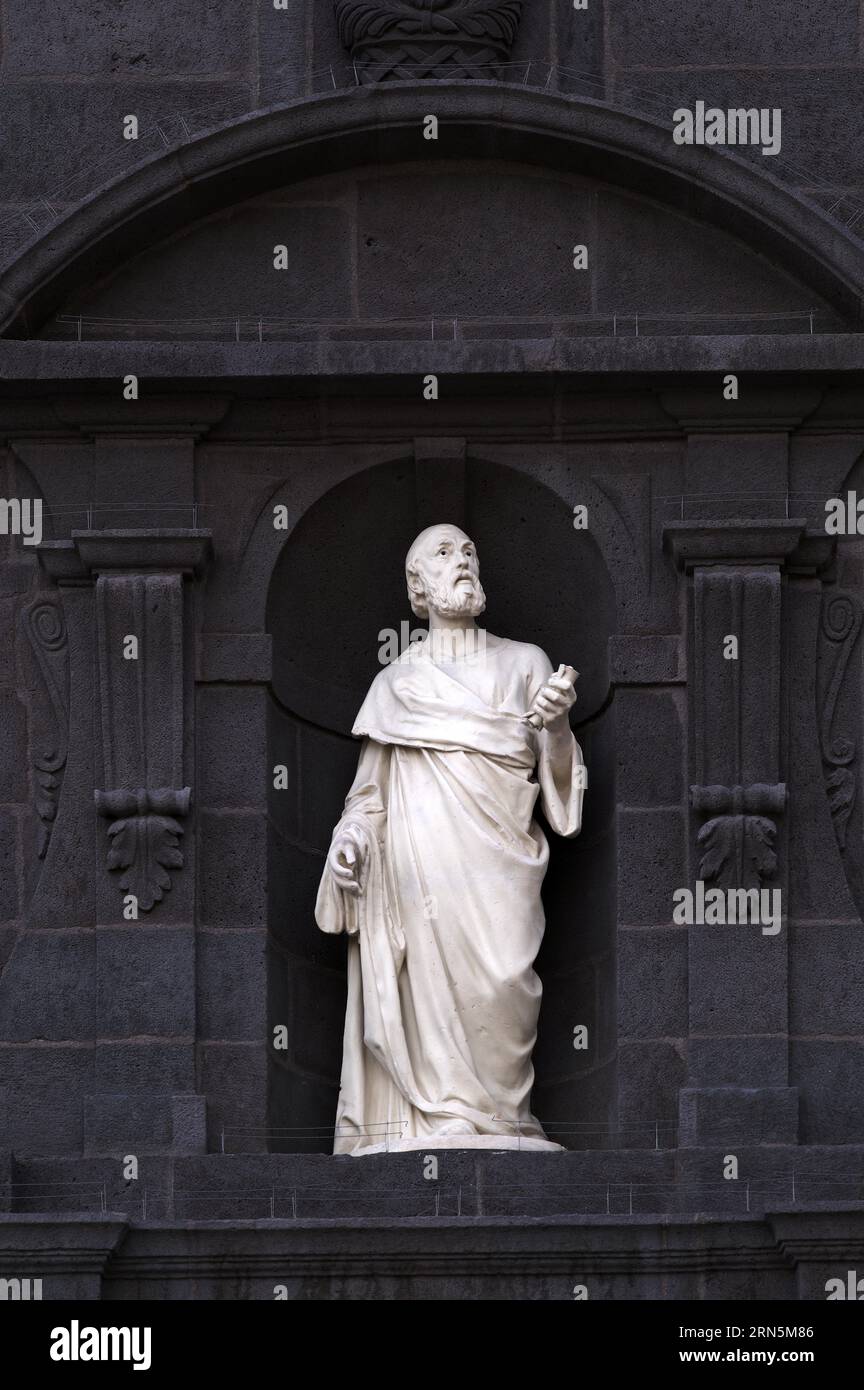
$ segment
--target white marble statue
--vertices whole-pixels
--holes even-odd
[[[348,999],[334,1152],[355,1154],[423,1148],[557,1149],[531,1114],[532,1060],[542,988],[533,966],[545,927],[540,893],[550,851],[533,813],[538,795],[548,824],[563,837],[579,833],[585,774],[581,751],[568,725],[576,672],[564,666],[555,675],[543,650],[476,629],[475,618],[486,607],[475,546],[456,525],[437,525],[422,532],[406,557],[406,574],[412,610],[429,621],[429,634],[377,674],[352,730],[364,739],[355,779],[333,837],[318,895],[315,920],[324,932],[349,934]]]

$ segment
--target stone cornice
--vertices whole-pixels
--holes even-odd
[[[664,545],[671,553],[679,569],[687,571],[706,565],[768,565],[781,566],[796,550],[805,532],[806,520],[800,519],[708,520],[683,521],[664,527]]]
[[[212,556],[212,532],[205,530],[151,528],[131,530],[73,531],[71,540],[47,542],[38,547],[38,555],[46,571],[60,584],[88,583],[101,574],[136,573],[178,573],[190,576],[200,576]]]
[[[828,334],[811,336],[730,336],[509,339],[466,343],[423,342],[325,343],[184,343],[125,341],[76,344],[42,341],[0,340],[0,374],[7,396],[17,383],[55,381],[62,390],[74,382],[119,380],[126,372],[161,381],[190,381],[206,392],[230,379],[271,384],[325,378],[346,383],[370,377],[415,378],[428,374],[493,378],[510,375],[548,377],[634,376],[644,385],[674,381],[680,396],[682,374],[716,377],[729,371],[754,373],[773,378],[788,374],[843,376],[859,390],[864,383],[864,334]],[[14,436],[24,425],[17,411],[0,398],[0,428]],[[725,428],[750,428],[751,416],[738,419],[730,412]],[[861,407],[850,398],[849,407],[861,421]],[[838,414],[831,425],[842,423]]]

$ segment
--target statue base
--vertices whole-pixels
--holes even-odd
[[[431,1152],[439,1150],[474,1150],[479,1149],[495,1151],[565,1152],[564,1147],[546,1139],[523,1136],[465,1135],[433,1136],[423,1138],[397,1139],[352,1150],[344,1156],[357,1157],[416,1151]]]

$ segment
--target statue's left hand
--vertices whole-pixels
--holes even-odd
[[[541,715],[545,727],[552,732],[564,732],[569,728],[568,719],[569,711],[577,699],[574,685],[567,677],[556,673],[546,681],[532,704],[532,709]]]

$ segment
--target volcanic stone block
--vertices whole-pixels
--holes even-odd
[[[523,5],[515,40],[510,54],[512,63],[520,66],[511,68],[504,67],[503,72],[513,80],[522,80],[525,71],[524,64],[530,59],[543,60],[553,51],[552,36],[555,24],[555,12],[558,7],[554,0],[533,0],[527,5]]]
[[[251,203],[238,206],[196,225],[177,239],[144,254],[84,303],[81,312],[116,317],[169,319],[209,316],[225,320],[225,332],[232,332],[235,315],[304,320],[351,318],[350,261],[351,236],[347,217],[340,208],[311,206],[272,207]],[[287,247],[287,268],[277,270],[274,265],[275,246]]]
[[[202,760],[200,775],[200,800],[205,806],[256,806],[261,804],[268,781],[266,725],[267,695],[263,689],[220,687],[199,689],[197,724],[199,746],[209,749],[208,756]]]
[[[206,1149],[206,1099],[204,1095],[187,1093],[172,1096],[172,1150],[176,1153],[204,1153]]]
[[[266,1044],[207,1043],[200,1045],[201,1090],[207,1097],[208,1147],[215,1149],[222,1148],[224,1127],[224,1147],[229,1151],[258,1152],[267,1148]]]
[[[736,433],[733,446],[728,436],[720,433],[702,433],[689,437],[687,458],[687,490],[702,500],[688,504],[688,515],[698,516],[700,509],[711,516],[784,516],[786,505],[788,443],[786,433],[766,431],[758,434]],[[743,646],[744,633],[738,634]]]
[[[9,1211],[11,1202],[12,1166],[12,1154],[10,1150],[0,1150],[0,1212]]]
[[[699,1146],[709,1143],[767,1144],[794,1143],[798,1133],[798,1092],[794,1087],[754,1088],[737,1087],[682,1089],[680,1097],[680,1129],[679,1142],[682,1147]]]
[[[113,1156],[64,1159],[41,1158],[15,1159],[16,1208],[23,1213],[63,1213],[96,1214],[103,1210],[103,1191],[106,1211],[138,1219],[165,1220],[170,1214],[171,1173],[168,1159],[136,1155],[139,1159],[137,1177],[124,1176],[124,1167]]]
[[[619,1084],[620,1144],[624,1147],[672,1148],[677,1145],[679,1087],[686,1081],[685,1043],[675,1045],[668,1041],[647,1041],[643,1042],[624,1042],[620,1045],[618,1070]]]
[[[194,1036],[194,934],[191,928],[151,928],[136,923],[127,928],[102,928],[98,930],[96,951],[98,1024],[101,1037],[120,1038],[139,1035]]]
[[[717,229],[637,197],[604,190],[599,195],[597,238],[598,252],[594,259],[597,294],[595,314],[641,315],[643,332],[676,331],[674,322],[662,321],[662,316],[671,312],[740,314],[789,310],[808,311],[816,306],[812,291],[770,266],[755,253]],[[619,324],[619,332],[634,333],[633,321]],[[716,331],[716,326],[706,322],[701,331]],[[670,292],[674,293],[674,310],[670,305]],[[638,255],[633,254],[634,245],[641,247]]]
[[[629,806],[655,806],[680,802],[683,795],[683,731],[679,703],[673,693],[621,690],[616,697],[616,720],[619,728],[626,728],[628,747],[640,745],[644,756],[637,761],[619,751],[616,787],[620,802]]]
[[[25,709],[14,690],[2,689],[0,693],[0,803],[24,801],[27,797],[27,762],[25,751],[27,744]],[[8,650],[11,657],[14,647]]]
[[[680,637],[661,635],[652,636],[630,635],[613,635],[608,642],[610,674],[612,680],[623,685],[666,684],[684,680],[683,670],[684,662]]]
[[[622,924],[643,924],[658,925],[671,922],[674,890],[686,885],[685,820],[683,811],[662,809],[638,811],[620,811],[618,819],[618,868],[619,920]]]
[[[621,1038],[653,1038],[686,1037],[688,1032],[688,945],[686,929],[672,927],[667,929],[620,929],[618,936],[618,1015]]]
[[[77,0],[71,8],[65,0],[44,0],[38,27],[32,24],[33,13],[25,0],[8,0],[4,14],[4,61],[17,77],[84,77],[123,76],[151,78],[170,75],[247,75],[253,45],[252,18],[248,0],[163,0],[147,8],[119,6],[112,0]]]
[[[12,921],[18,917],[19,907],[17,855],[18,823],[14,816],[0,811],[0,921]]]
[[[316,68],[335,62],[341,65],[336,74],[340,87],[347,79],[347,56],[339,43],[332,5],[321,5],[312,0],[295,0],[286,8],[276,10],[272,0],[256,0],[257,59],[263,105],[300,96],[306,92],[310,66]],[[327,75],[324,86],[332,91],[332,79]],[[315,24],[310,23],[314,11]],[[320,89],[320,82],[314,85]]]
[[[746,1078],[758,1077],[766,1085],[785,1085],[788,1077],[788,1042],[786,1037],[730,1036],[719,1035],[711,1038],[691,1037],[688,1046],[689,1077],[692,1084],[711,1088],[742,1085]]]
[[[530,57],[536,53],[541,60],[547,53],[557,52],[559,71],[552,83],[562,92],[599,96],[603,93],[599,82],[591,83],[584,80],[585,74],[602,75],[603,67],[605,12],[608,5],[588,4],[586,8],[575,10],[573,5],[553,0],[551,5],[555,45],[546,49],[538,48],[536,42],[531,46]],[[522,53],[522,47],[517,36],[516,53]],[[534,8],[533,4],[524,8],[530,12]]]
[[[592,270],[574,270],[573,246],[589,244],[589,265],[593,228],[591,200],[580,182],[488,172],[481,167],[467,174],[444,166],[434,173],[365,180],[359,187],[358,279],[361,316],[401,319],[488,315],[492,303],[497,316],[590,314]]]
[[[131,1093],[106,1093],[92,1094],[86,1098],[84,1113],[84,1149],[87,1154],[113,1152],[119,1155],[134,1154],[161,1153],[170,1149],[173,1135],[171,1097],[167,1095]]]
[[[53,1041],[91,1040],[96,1020],[95,1008],[96,950],[92,932],[59,931],[26,931],[21,934],[0,981],[0,1036],[5,1041],[28,1041],[36,1038]]]
[[[117,1043],[98,1041],[96,1045],[94,1073],[96,1086],[99,1092],[124,1092],[128,1093],[177,1091],[192,1090],[195,1084],[195,1064],[194,1047],[191,1043],[185,1044],[150,1042]]]
[[[790,1031],[796,1035],[817,1034],[843,1034],[864,1036],[864,952],[860,923],[831,925],[790,925]]]
[[[84,1097],[93,1090],[93,1049],[89,1046],[70,1044],[64,1047],[24,1046],[3,1048],[3,1076],[0,1082],[0,1132],[16,1153],[69,1155],[82,1152]]]
[[[208,633],[201,636],[199,652],[200,680],[210,682],[268,682],[272,675],[272,636],[268,633]],[[209,514],[210,509],[205,507],[205,514]]]
[[[761,926],[749,924],[719,926],[702,924],[690,927],[690,1019],[692,1031],[701,1034],[724,1033],[783,1033],[787,1028],[786,948],[781,936],[763,936]]]
[[[200,1039],[233,1040],[262,1040],[266,1032],[267,973],[266,968],[266,932],[262,929],[218,930],[202,929],[197,936],[197,1034]]]
[[[139,420],[143,437],[135,436],[132,415],[129,434],[95,438],[90,466],[90,485],[98,497],[100,509],[94,524],[99,528],[126,527],[180,528],[189,526],[192,520],[191,503],[195,493],[194,437],[187,428],[181,438],[147,438],[148,422],[146,401]],[[160,422],[166,434],[178,428],[168,406]],[[68,414],[74,421],[76,413],[74,405],[68,408]],[[190,401],[186,407],[192,415],[196,406]],[[97,427],[104,422],[98,416],[93,422]],[[151,512],[149,506],[157,497],[158,502]],[[130,411],[136,407],[128,401]],[[85,406],[81,413],[87,419]]]
[[[864,1044],[857,1038],[834,1040],[795,1038],[790,1043],[790,1078],[800,1087],[802,1099],[801,1112],[801,1138],[804,1143],[848,1144],[864,1142],[864,1110],[860,1098],[864,1089]]]
[[[177,115],[182,113],[191,129],[218,123],[220,112],[238,114],[248,106],[248,88],[238,83],[149,83],[129,85],[122,82],[6,82],[0,90],[0,160],[4,169],[4,198],[22,200],[49,197],[60,203],[80,198],[119,173],[130,170],[144,156],[165,148],[156,123],[167,116],[172,134],[182,134]],[[123,139],[124,116],[136,114],[141,134],[137,143]],[[146,305],[139,304],[140,315],[149,318]]]
[[[4,970],[20,935],[20,929],[15,926],[0,927],[0,974]]]
[[[256,813],[224,813],[202,812],[199,819],[200,839],[202,920],[204,924],[214,926],[262,926],[266,924],[267,837],[264,817]]]
[[[757,11],[743,7],[734,0],[715,0],[710,9],[694,8],[684,0],[644,0],[636,9],[625,0],[605,0],[604,11],[607,21],[612,59],[615,66],[666,69],[692,66],[697,55],[710,56],[718,67],[764,68],[770,70],[781,65],[822,64],[834,61],[856,62],[858,53],[858,8],[856,0],[839,0],[828,9],[820,0],[802,0],[791,8],[781,0],[763,0]],[[636,79],[655,89],[661,78],[644,73]],[[662,79],[669,85],[669,73]]]
[[[824,66],[815,71],[806,67],[784,68],[773,64],[758,71],[689,66],[675,73],[674,94],[668,103],[670,142],[673,110],[681,108],[694,109],[696,100],[703,100],[707,107],[782,110],[781,147],[777,158],[799,177],[801,187],[816,182],[820,184],[860,185],[864,171],[861,153],[864,133],[864,116],[860,109],[836,98],[848,76],[849,68]],[[742,153],[770,173],[776,157],[762,155],[758,145]],[[617,84],[618,94],[625,97],[627,78]],[[641,74],[634,74],[633,87],[644,85]]]
[[[21,604],[18,598],[2,597],[0,601],[0,668],[0,679],[11,684],[15,681],[15,664],[16,642],[19,630],[19,619]],[[4,777],[13,779],[13,782],[26,777],[26,759],[20,758],[15,766],[4,771]],[[0,582],[8,581],[9,573],[8,562],[4,561],[0,567]],[[4,693],[4,700],[12,701],[17,698],[12,691]]]

